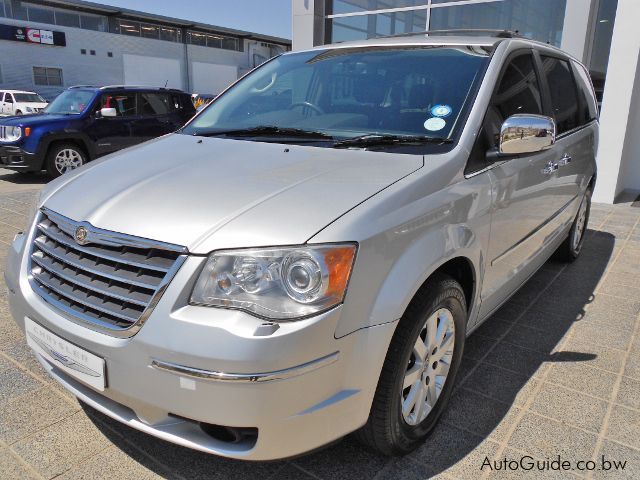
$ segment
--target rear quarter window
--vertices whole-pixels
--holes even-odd
[[[578,87],[578,92],[581,100],[580,109],[580,123],[585,124],[597,118],[598,114],[595,94],[590,77],[584,66],[576,62],[573,62],[576,80]]]

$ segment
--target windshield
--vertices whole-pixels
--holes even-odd
[[[46,101],[39,95],[35,93],[14,93],[14,97],[16,102],[23,103],[46,103]]]
[[[83,90],[66,90],[57,97],[45,108],[44,112],[52,114],[80,114],[87,108],[94,96],[94,92]]]
[[[474,88],[482,77],[489,55],[485,49],[466,47],[446,47],[418,46],[414,47],[392,47],[344,48],[282,55],[259,68],[217,99],[182,131],[186,134],[201,135],[229,134],[258,127],[305,130],[340,140],[372,135],[426,137],[449,140],[463,124],[467,107],[473,100]]]

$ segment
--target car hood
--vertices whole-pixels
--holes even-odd
[[[173,134],[104,158],[59,178],[47,186],[41,199],[48,208],[77,221],[87,221],[99,228],[185,246],[193,253],[206,253],[218,249],[303,243],[342,214],[396,181],[422,167],[423,156],[348,150],[214,138],[202,138]]]
[[[40,109],[45,108],[48,104],[49,103],[35,102],[18,102],[19,105],[31,107]]]
[[[61,121],[67,121],[73,118],[78,118],[78,116],[51,114],[27,114],[25,115],[0,118],[0,125],[13,126],[29,126],[33,127],[44,124]]]

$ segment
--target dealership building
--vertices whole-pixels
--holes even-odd
[[[293,49],[298,50],[324,44],[412,32],[454,29],[504,29],[516,31],[521,35],[560,47],[582,61],[589,69],[601,104],[600,119],[600,141],[598,155],[598,181],[593,200],[608,203],[638,198],[640,190],[640,0],[292,0],[293,14]]]
[[[66,87],[77,85],[122,85],[166,86],[200,94],[216,94],[249,70],[273,56],[290,49],[291,42],[286,39],[183,20],[77,0],[20,1],[16,0],[0,0],[0,89],[34,90],[50,100]],[[213,5],[206,13],[210,18],[215,12]]]

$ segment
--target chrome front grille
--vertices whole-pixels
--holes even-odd
[[[184,260],[186,248],[98,229],[85,222],[76,222],[44,208],[40,214],[32,242],[30,261],[30,279],[33,289],[47,302],[96,329],[103,330],[117,336],[129,336],[134,335],[157,303],[165,288]],[[76,234],[79,229],[85,234],[85,238]]]

